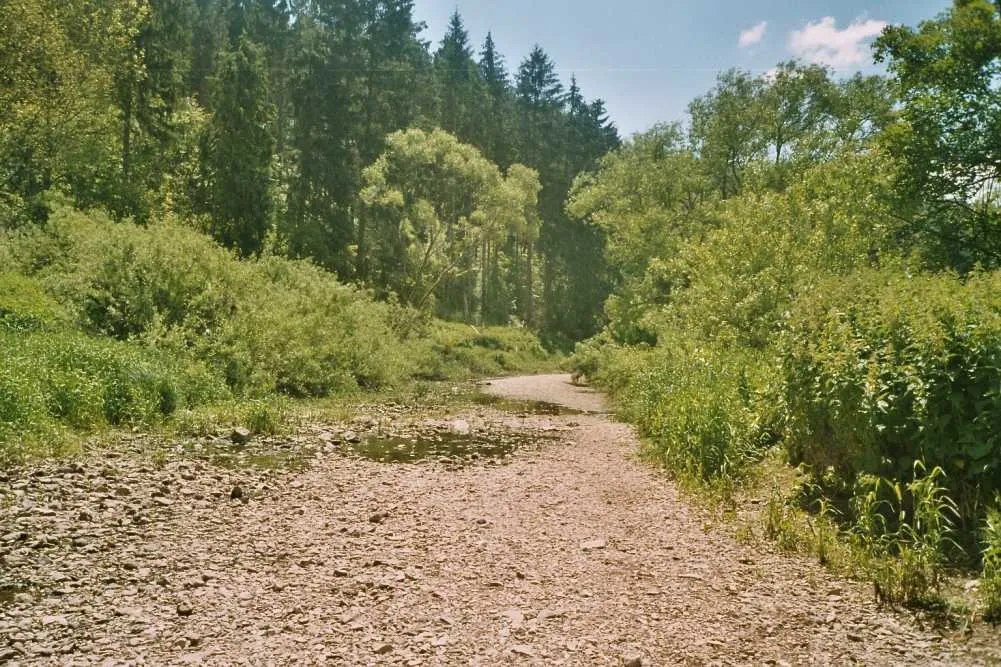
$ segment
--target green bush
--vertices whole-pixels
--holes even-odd
[[[987,511],[982,533],[982,552],[983,572],[980,584],[979,594],[983,607],[983,616],[986,621],[996,624],[1001,623],[1001,511],[996,505]]]
[[[136,342],[174,355],[199,358],[222,376],[236,393],[261,394],[280,392],[295,396],[323,396],[344,390],[385,386],[407,375],[411,365],[391,327],[389,308],[361,292],[338,283],[334,276],[307,262],[271,257],[242,261],[197,231],[169,222],[144,227],[113,223],[98,215],[57,208],[45,229],[8,236],[6,241],[22,272],[30,273],[72,311],[79,324],[93,333]]]
[[[27,277],[14,273],[0,273],[0,331],[23,332],[66,327],[69,322],[68,315],[58,302],[47,294],[38,282]]]
[[[62,427],[86,429],[108,425],[155,423],[179,409],[225,398],[228,394],[224,384],[203,365],[172,360],[132,344],[93,338],[73,331],[16,333],[0,331],[0,459],[13,459],[22,455],[31,436],[45,437]]]
[[[1001,484],[1001,273],[975,275],[964,281],[947,274],[910,276],[902,270],[863,271],[845,279],[828,281],[798,300],[790,316],[782,352],[789,416],[787,443],[792,461],[808,463],[818,474],[830,467],[848,483],[862,472],[893,479],[905,479],[917,460],[946,472],[950,495],[958,501],[965,527],[980,515],[982,505]]]
[[[763,407],[768,386],[767,360],[762,355],[738,349],[726,349],[710,345],[698,346],[680,341],[680,337],[667,342],[662,335],[660,348],[649,351],[620,351],[599,376],[603,384],[612,387],[624,417],[637,424],[642,435],[649,439],[649,453],[682,478],[705,483],[730,482],[741,477],[748,462],[758,459],[773,440],[773,427],[761,414],[771,415]]]
[[[521,372],[531,372],[555,369],[554,359],[543,347],[540,340],[526,328],[489,326],[477,327],[466,324],[437,321],[430,324],[425,338],[411,341],[411,355],[418,360],[416,377],[427,380],[459,379],[480,376],[495,376]]]

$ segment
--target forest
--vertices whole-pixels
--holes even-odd
[[[840,76],[824,66],[790,60],[761,75],[734,68],[719,74],[714,87],[689,103],[686,118],[622,139],[602,99],[588,99],[539,45],[515,65],[498,52],[491,33],[473,43],[457,10],[441,43],[430,44],[411,0],[21,0],[0,5],[0,457],[14,461],[66,430],[156,422],[196,406],[237,399],[320,397],[397,383],[540,370],[567,352],[567,366],[613,395],[617,411],[644,436],[647,453],[686,486],[730,499],[777,459],[802,471],[803,483],[768,500],[766,533],[779,544],[872,579],[881,600],[927,606],[940,604],[943,571],[975,568],[987,619],[1001,620],[1001,76],[1001,1],[965,0],[915,26],[889,26],[872,51],[886,75]]]

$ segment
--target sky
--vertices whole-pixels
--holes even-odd
[[[610,0],[415,0],[415,16],[429,25],[424,35],[436,49],[453,11],[459,10],[477,52],[490,30],[512,74],[535,44],[541,45],[554,61],[565,83],[575,74],[587,99],[605,98],[611,117],[625,137],[659,122],[684,120],[687,103],[713,87],[717,72],[734,67],[765,74],[778,63],[793,58],[832,66],[838,75],[882,71],[872,64],[870,43],[886,24],[916,25],[919,21],[931,18],[951,5],[951,0]]]

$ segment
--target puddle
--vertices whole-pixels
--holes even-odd
[[[424,434],[412,437],[373,437],[346,446],[345,451],[362,458],[384,463],[401,463],[406,464],[437,460],[442,462],[462,464],[483,463],[503,463],[517,450],[553,438],[537,434],[523,435],[510,433],[483,435],[440,433],[432,435]]]
[[[309,461],[315,456],[316,451],[300,447],[294,448],[275,444],[259,447],[231,444],[223,442],[211,443],[193,443],[184,446],[183,451],[188,456],[228,469],[238,469],[255,468],[265,470],[286,470],[301,471],[309,467]]]
[[[493,407],[518,414],[525,414],[547,416],[566,416],[596,414],[588,411],[572,408],[558,404],[542,401],[513,399],[485,393],[478,393],[473,396],[473,402],[480,405]]]
[[[29,588],[25,586],[15,585],[0,585],[0,607],[7,606],[13,604],[18,594],[29,592]]]

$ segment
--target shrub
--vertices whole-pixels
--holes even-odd
[[[59,303],[47,294],[38,282],[25,276],[14,273],[0,273],[0,330],[25,332],[65,327],[69,321],[68,315]]]
[[[457,379],[478,376],[494,376],[520,372],[528,372],[546,370],[555,367],[554,360],[534,334],[529,329],[513,327],[476,327],[466,324],[437,321],[430,325],[427,339],[411,341],[412,356],[419,360],[415,374],[419,379],[432,380]]]
[[[758,458],[772,442],[771,425],[760,417],[767,390],[767,358],[758,353],[709,345],[699,346],[685,342],[679,337],[668,340],[662,335],[660,347],[652,351],[622,351],[612,356],[611,366],[601,371],[600,381],[611,387],[625,417],[638,424],[641,434],[649,438],[650,453],[668,468],[683,477],[701,482],[731,481],[741,476],[747,463]]]
[[[63,426],[86,429],[107,425],[154,423],[180,409],[219,399],[227,395],[226,387],[201,364],[172,360],[132,344],[97,339],[75,332],[0,333],[0,459],[18,458],[25,453],[26,436],[45,436]]]
[[[70,308],[79,323],[93,333],[136,342],[179,356],[192,356],[212,367],[237,393],[264,394],[277,391],[296,396],[321,396],[360,387],[376,387],[392,383],[407,374],[410,363],[400,351],[400,341],[391,328],[388,307],[357,290],[338,283],[334,276],[307,262],[272,257],[243,261],[197,231],[169,222],[144,227],[113,223],[98,215],[58,208],[44,230],[7,237],[22,271],[32,273],[47,289]]]
[[[983,572],[980,584],[979,594],[983,608],[983,616],[986,621],[996,624],[1001,622],[1001,510],[995,505],[987,511],[982,533],[982,552]]]
[[[850,278],[822,283],[814,293],[802,296],[790,316],[782,354],[789,414],[788,445],[792,461],[808,463],[818,475],[830,466],[848,483],[862,472],[894,479],[905,479],[917,460],[944,470],[950,495],[956,499],[967,527],[978,517],[983,502],[1001,483],[1001,273],[975,275],[965,282],[951,275],[910,276],[898,269],[859,272]]]

